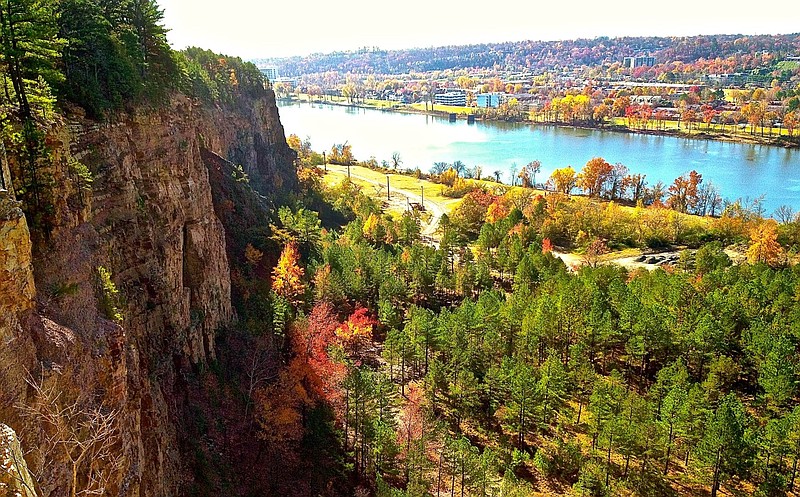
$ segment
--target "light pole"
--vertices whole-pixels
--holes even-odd
[[[387,185],[387,200],[390,200],[390,178],[388,174],[386,175]]]
[[[323,150],[322,156],[323,154],[323,162],[324,170],[327,174],[327,165],[326,154]]]
[[[424,186],[421,186],[421,206],[424,211]]]

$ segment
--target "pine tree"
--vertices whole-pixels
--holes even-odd
[[[700,464],[711,472],[711,497],[715,497],[722,483],[733,476],[745,476],[745,472],[751,461],[751,448],[746,437],[747,423],[747,416],[743,406],[735,394],[731,393],[722,399],[717,409],[708,416],[704,435],[697,448],[697,452]]]

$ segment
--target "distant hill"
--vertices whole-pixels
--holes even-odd
[[[747,68],[748,61],[765,55],[775,59],[800,54],[800,33],[793,34],[747,36],[743,35],[715,35],[684,37],[643,37],[601,38],[554,41],[524,41],[383,51],[375,49],[312,55],[301,57],[259,59],[253,62],[261,66],[275,66],[281,76],[298,76],[329,71],[376,74],[399,74],[472,68],[538,72],[546,70],[600,66],[622,63],[624,57],[643,54],[655,57],[657,64],[676,62],[693,63],[700,60],[727,59],[742,60],[741,68]]]

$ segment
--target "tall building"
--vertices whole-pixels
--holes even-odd
[[[630,57],[624,57],[623,61],[623,65],[628,68],[633,69],[639,67],[646,66],[650,67],[655,65],[655,57],[651,56],[634,56]]]
[[[477,95],[477,107],[484,108],[498,108],[501,102],[502,93],[498,92],[493,92],[491,93],[482,93]]]
[[[260,69],[261,73],[270,81],[273,82],[279,77],[277,67],[265,67]]]

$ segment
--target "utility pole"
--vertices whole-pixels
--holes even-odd
[[[424,211],[424,186],[421,186],[421,206]]]
[[[390,200],[390,179],[388,174],[386,175],[387,185],[387,200]]]
[[[326,154],[323,150],[322,154],[323,156],[323,162],[324,170],[327,174],[327,165]]]
[[[351,177],[350,170],[350,162],[348,161],[347,165],[347,169],[348,179],[352,178]]]

